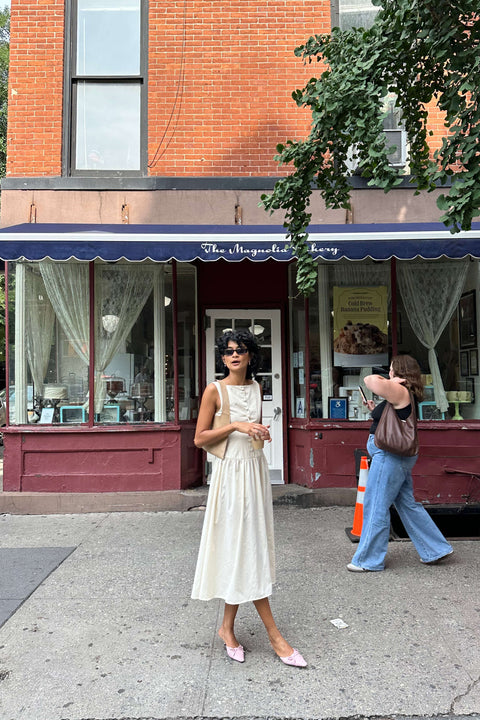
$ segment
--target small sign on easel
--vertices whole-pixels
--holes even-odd
[[[54,410],[56,410],[52,407],[47,407],[42,409],[41,415],[39,420],[39,424],[52,424],[53,422],[54,414]]]

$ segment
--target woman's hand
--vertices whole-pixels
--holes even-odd
[[[372,400],[367,400],[366,404],[369,410],[372,411],[375,407],[375,402]]]
[[[245,434],[249,435],[252,439],[265,441],[270,443],[271,439],[269,430],[269,426],[264,425],[260,423],[238,422],[234,422],[234,429]]]

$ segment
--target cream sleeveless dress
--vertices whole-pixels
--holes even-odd
[[[208,600],[219,597],[230,604],[239,604],[267,597],[271,594],[275,575],[274,540],[272,498],[268,466],[262,449],[254,449],[250,438],[246,434],[235,431],[229,436],[224,459],[214,458],[212,475],[192,592],[192,599]],[[240,386],[226,385],[230,404],[230,417],[232,422],[237,421],[259,422],[261,415],[261,400],[259,384],[255,381],[250,384]]]

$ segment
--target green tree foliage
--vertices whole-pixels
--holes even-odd
[[[368,179],[369,184],[387,192],[402,182],[401,171],[390,165],[383,129],[384,113],[381,100],[389,93],[395,93],[408,139],[411,182],[416,194],[452,182],[436,203],[443,214],[440,219],[453,232],[469,229],[480,208],[480,121],[479,98],[480,72],[480,20],[478,0],[371,0],[380,8],[371,29],[356,28],[344,31],[334,27],[330,35],[316,35],[294,51],[306,62],[322,61],[328,68],[317,78],[312,78],[303,89],[294,91],[293,97],[298,106],[310,108],[312,115],[311,133],[307,139],[277,146],[277,162],[293,166],[293,173],[278,181],[272,194],[261,196],[266,210],[283,209],[289,238],[298,260],[297,285],[306,296],[315,288],[316,266],[308,250],[309,203],[312,190],[319,189],[327,207],[349,209],[350,205],[349,158],[354,147],[359,173]],[[426,105],[434,100],[445,116],[445,134],[432,162],[429,152]]]
[[[0,177],[4,177],[6,173],[6,149],[7,127],[8,93],[9,50],[10,36],[10,9],[6,5],[0,12]]]

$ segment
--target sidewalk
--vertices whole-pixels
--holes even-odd
[[[354,549],[344,530],[351,527],[353,508],[275,506],[278,581],[271,601],[279,627],[310,663],[306,671],[284,666],[274,655],[252,605],[239,607],[237,635],[248,651],[244,665],[228,661],[216,633],[222,609],[220,601],[205,603],[189,599],[204,512],[115,513],[41,516],[0,515],[0,544],[4,559],[15,557],[17,577],[35,585],[32,568],[26,568],[12,549],[35,548],[40,558],[49,553],[50,569],[57,566],[0,629],[0,716],[2,720],[66,720],[227,718],[314,719],[384,716],[471,715],[480,712],[480,543],[473,541],[454,542],[455,554],[440,566],[422,566],[410,542],[390,543],[386,572],[357,575],[345,571]],[[341,617],[348,627],[339,630],[331,621]]]

